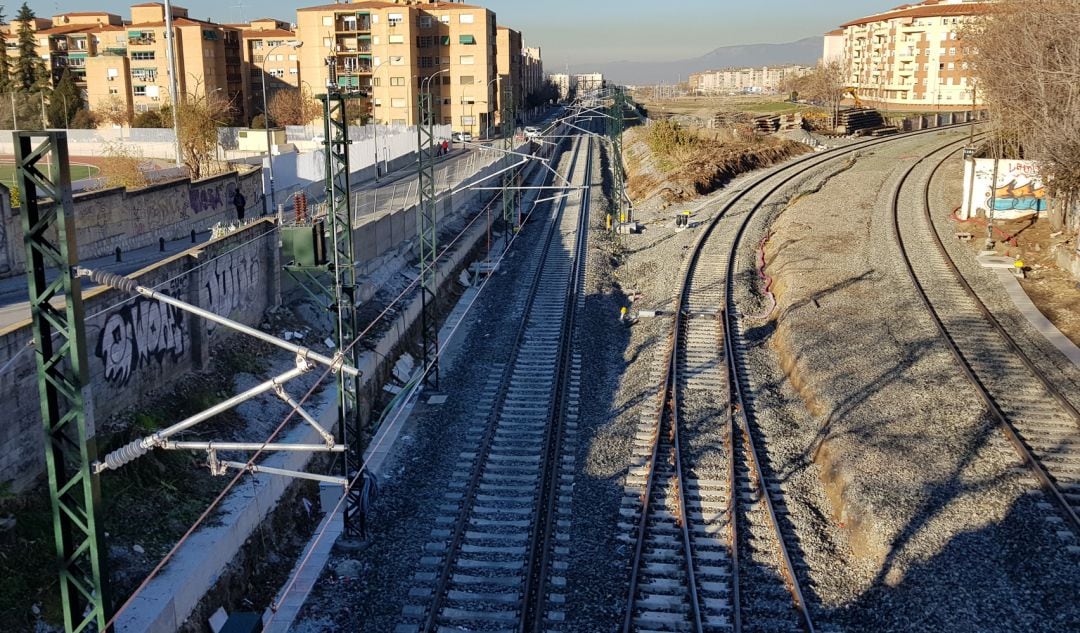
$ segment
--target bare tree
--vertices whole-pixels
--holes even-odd
[[[1080,192],[1080,35],[1080,0],[1002,0],[966,27],[961,34],[966,56],[972,64],[979,91],[989,109],[995,156],[1037,160],[1048,187],[1058,201],[1050,219],[1058,229],[1072,220],[1065,211]]]
[[[102,102],[95,109],[95,113],[101,121],[113,125],[129,125],[131,122],[131,114],[125,102],[116,95],[112,95]]]
[[[829,111],[833,129],[838,125],[839,107],[845,93],[844,72],[839,62],[833,61],[827,63],[821,62],[810,72],[802,76],[786,79],[782,87],[786,91],[799,93],[799,97],[821,102]]]
[[[140,149],[118,142],[106,142],[102,148],[102,159],[99,167],[102,186],[106,188],[113,187],[121,187],[132,189],[146,186],[149,182],[142,168],[145,161]]]
[[[319,104],[315,101],[307,90],[299,88],[277,90],[267,106],[273,124],[279,126],[291,125],[296,126],[307,125],[318,117],[320,113]]]
[[[230,101],[220,96],[217,91],[207,93],[197,81],[195,87],[185,95],[177,107],[177,114],[181,160],[188,169],[192,179],[198,179],[210,175],[219,167],[217,159],[218,141],[218,127],[224,125],[233,107]]]

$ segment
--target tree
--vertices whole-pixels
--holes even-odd
[[[821,62],[811,71],[804,75],[785,80],[781,85],[781,91],[791,93],[798,93],[799,97],[821,102],[829,111],[833,129],[838,125],[839,107],[845,93],[844,70],[838,61],[827,62]]]
[[[85,109],[85,104],[82,94],[71,75],[69,70],[65,69],[55,89],[51,91],[49,98],[49,105],[47,111],[50,127],[57,128],[71,127],[71,121],[78,112]]]
[[[104,187],[123,187],[129,189],[143,187],[150,183],[142,168],[145,159],[139,149],[117,142],[106,142],[102,147],[99,176]]]
[[[94,113],[84,108],[77,111],[71,118],[68,127],[72,129],[94,129],[98,127],[98,120]]]
[[[135,128],[159,128],[168,127],[163,118],[160,110],[152,110],[138,113],[131,122],[131,126]]]
[[[10,61],[7,54],[7,50],[6,46],[0,46],[0,92],[5,92],[11,89],[11,82]],[[0,6],[0,25],[6,25],[2,9]]]
[[[252,119],[249,127],[253,129],[266,129],[266,116],[263,114],[256,114]]]
[[[318,103],[312,98],[308,92],[299,88],[277,90],[269,101],[268,109],[272,124],[279,126],[301,126],[306,125],[318,118],[320,111]]]
[[[989,111],[994,157],[1037,159],[1041,175],[1057,202],[1049,217],[1057,229],[1072,221],[1065,211],[1080,194],[1080,104],[1080,0],[1003,0],[988,6],[988,10],[961,31],[962,52],[972,65],[977,89]]]
[[[36,49],[36,38],[31,25],[36,16],[24,1],[16,17],[19,23],[17,39],[17,50],[19,54],[14,63],[15,85],[16,89],[27,91],[41,89],[49,84],[49,79],[46,68]]]
[[[194,89],[186,94],[177,106],[177,114],[181,160],[188,169],[192,179],[198,179],[210,175],[215,166],[218,144],[218,127],[222,125],[232,109],[231,103],[218,95],[217,90],[206,94],[197,83]]]
[[[97,106],[95,113],[101,122],[113,125],[121,126],[131,123],[131,115],[126,103],[118,95],[111,95]]]

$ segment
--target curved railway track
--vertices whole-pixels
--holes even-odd
[[[905,266],[919,297],[941,337],[1010,443],[1062,514],[1074,534],[1080,533],[1080,412],[992,314],[952,260],[932,220],[930,208],[931,182],[953,153],[943,148],[910,166],[892,193],[890,209],[893,231]],[[921,205],[900,205],[904,193],[920,196]],[[915,178],[918,168],[942,153],[926,175]]]
[[[635,442],[635,464],[628,473],[621,511],[633,553],[623,631],[692,631],[747,630],[810,631],[816,630],[795,569],[780,484],[767,475],[756,446],[763,441],[753,428],[753,389],[744,354],[749,347],[734,296],[736,253],[751,219],[778,190],[816,168],[877,145],[942,131],[938,129],[900,136],[866,141],[799,159],[752,181],[723,205],[708,222],[690,253],[675,307],[670,341],[656,370],[655,410],[643,414]],[[723,451],[695,449],[686,429],[704,429],[706,420],[713,426],[722,419]],[[734,208],[754,193],[755,201],[746,213],[735,213]]]
[[[565,580],[557,574],[568,537],[573,452],[577,415],[577,394],[581,371],[580,358],[574,349],[573,335],[582,284],[594,142],[590,137],[574,139],[567,177],[575,188],[559,202],[520,312],[523,316],[509,360],[488,384],[482,407],[491,413],[471,426],[467,440],[477,448],[463,455],[427,547],[423,565],[397,631],[540,631],[561,620],[561,594],[547,588],[561,586]]]

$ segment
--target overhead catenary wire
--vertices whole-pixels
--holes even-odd
[[[295,569],[278,598],[277,604],[271,605],[270,619],[263,626],[269,625],[277,615],[277,610],[286,596],[292,591],[301,571],[306,567],[316,547],[325,536],[327,526],[323,525],[309,541],[314,545],[309,548]],[[397,401],[404,393],[407,394],[400,400],[405,403],[415,397],[422,384],[419,380],[414,380],[393,400]],[[522,233],[518,232],[511,235],[503,249],[498,255],[494,263],[496,267],[505,257]],[[484,281],[465,309],[464,314],[468,314],[484,291],[492,277],[488,276]],[[538,206],[547,200],[534,201],[522,220],[523,225],[527,223]],[[370,459],[365,459],[358,473],[351,483],[350,487],[356,483],[361,475],[365,472]],[[346,496],[342,496],[334,507],[326,513],[332,515],[340,511]],[[389,422],[394,424],[405,411],[405,407],[399,407]],[[448,334],[448,339],[453,337],[461,326],[462,320],[453,326]],[[385,440],[385,435],[372,447],[371,454],[375,453]],[[423,370],[428,371],[438,358],[436,357]],[[438,357],[445,353],[446,347],[441,347],[438,352]],[[380,425],[383,421],[385,413],[380,419]]]
[[[257,472],[251,469],[263,453],[262,449],[254,452],[245,464],[244,470],[237,468],[237,472],[210,504],[143,580],[126,600],[114,613],[105,625],[110,628],[119,617],[177,553],[181,547],[209,517],[247,472]],[[401,301],[414,289],[422,275],[407,285],[353,340],[341,353],[346,353],[361,340]],[[480,218],[484,217],[489,206],[495,203],[493,199],[467,223],[439,252],[424,272],[440,263],[447,253]],[[298,402],[296,406],[302,406],[320,387],[325,379],[333,372],[328,366]],[[298,409],[294,407],[287,413],[285,417],[271,433],[263,445],[269,445],[281,432],[297,413]],[[356,484],[355,478],[346,485],[349,490]],[[362,466],[357,477],[365,471]],[[264,234],[257,239],[263,239]]]

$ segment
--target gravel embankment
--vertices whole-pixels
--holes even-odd
[[[532,259],[539,256],[538,244],[546,232],[538,212],[477,300],[456,334],[462,343],[453,356],[457,362],[441,366],[440,393],[449,396],[443,405],[427,405],[425,399],[415,407],[407,422],[393,457],[394,469],[390,477],[380,482],[380,496],[373,509],[370,527],[372,538],[358,551],[336,550],[292,630],[301,633],[348,631],[392,631],[399,621],[422,557],[444,497],[461,453],[475,448],[465,445],[466,430],[478,414],[476,405],[491,376],[491,366],[507,362],[520,317],[508,308],[528,288],[524,273]]]
[[[1060,631],[1080,624],[1080,609],[1069,598],[1077,579],[1077,567],[1036,504],[1041,499],[1010,448],[988,418],[931,325],[898,259],[887,212],[888,199],[899,175],[917,153],[960,136],[953,132],[895,143],[861,158],[852,170],[836,175],[818,193],[803,197],[774,221],[768,269],[777,280],[778,314],[767,344],[756,350],[759,381],[773,385],[759,401],[759,423],[766,432],[771,465],[786,478],[785,493],[808,570],[810,600],[817,617],[844,630]],[[919,204],[918,194],[907,195],[902,204]]]

